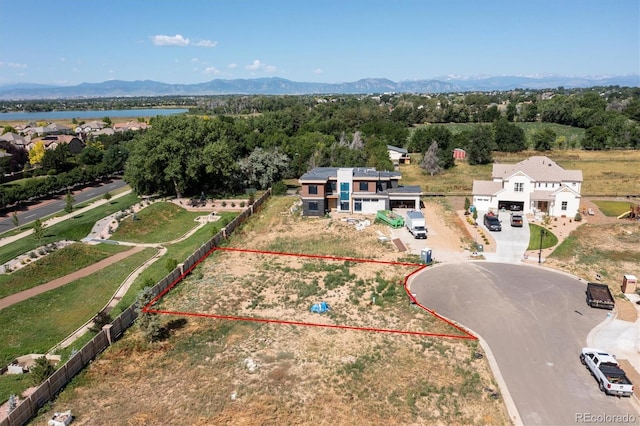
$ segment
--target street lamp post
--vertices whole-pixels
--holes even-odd
[[[539,258],[538,263],[541,264],[541,255],[543,238],[546,232],[545,233],[545,229],[541,229],[540,232],[540,239],[539,254]]]

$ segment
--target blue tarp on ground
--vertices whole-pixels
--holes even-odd
[[[311,312],[320,313],[324,313],[328,311],[329,309],[329,305],[325,302],[319,302],[321,303],[316,303],[311,306],[310,310]]]

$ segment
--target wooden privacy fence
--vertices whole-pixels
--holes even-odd
[[[136,302],[125,310],[76,353],[72,355],[68,361],[59,368],[28,397],[21,401],[19,405],[0,422],[0,426],[8,426],[23,425],[36,415],[39,409],[64,388],[69,381],[126,331],[133,324],[138,314]],[[232,234],[234,230],[259,209],[262,205],[271,195],[271,187],[265,193],[239,215],[199,248],[180,265],[157,283],[151,289],[152,297],[159,295],[208,253],[222,241]]]

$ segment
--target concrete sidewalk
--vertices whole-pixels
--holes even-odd
[[[587,346],[604,350],[614,355],[620,360],[626,360],[636,372],[627,371],[627,375],[640,377],[640,318],[633,322],[617,319],[614,312],[607,312],[605,320],[591,331],[587,337]],[[624,294],[633,304],[640,316],[640,305],[635,302],[640,301],[640,296],[635,293]],[[636,397],[640,389],[640,382],[634,382],[636,389]]]

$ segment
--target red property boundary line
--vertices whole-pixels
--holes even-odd
[[[407,285],[409,278],[427,267],[427,265],[422,264],[343,257],[281,252],[221,247],[214,247],[175,280],[163,291],[151,300],[142,310],[143,312],[168,315],[176,315],[252,322],[315,327],[334,329],[352,330],[394,334],[423,336],[470,340],[477,340],[477,337],[458,325],[438,314],[433,310],[419,303],[415,297],[409,290]],[[434,317],[460,331],[463,335],[446,334],[404,330],[329,324],[314,323],[284,320],[224,315],[154,309],[151,307],[155,304],[169,292],[191,272],[198,265],[214,252],[218,250],[249,253],[253,254],[286,256],[304,258],[363,263],[371,263],[385,265],[415,267],[417,268],[404,277],[403,287],[411,302]]]

